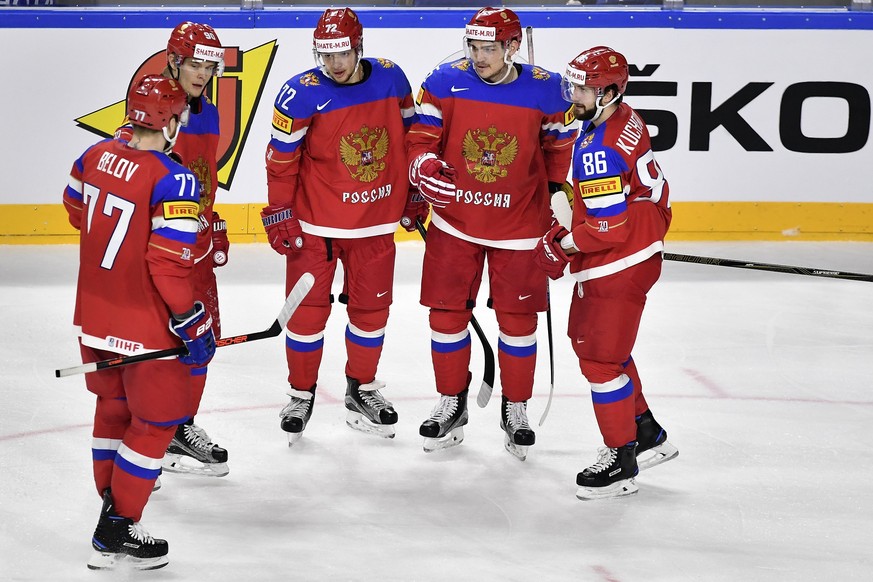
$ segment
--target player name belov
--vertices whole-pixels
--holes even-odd
[[[139,164],[133,163],[126,159],[112,153],[104,152],[101,156],[96,169],[119,178],[128,182],[139,167]]]

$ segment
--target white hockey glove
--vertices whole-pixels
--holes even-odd
[[[432,153],[428,152],[420,155],[411,163],[409,170],[410,183],[418,189],[424,199],[435,208],[444,208],[456,198],[456,187],[454,181],[456,170],[450,165]]]

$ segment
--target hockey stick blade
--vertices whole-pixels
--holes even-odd
[[[477,404],[482,408],[486,407],[490,400],[493,389],[495,373],[495,358],[493,350],[484,332],[472,312],[470,322],[483,348],[484,358],[484,366],[483,381],[477,396]],[[424,226],[420,220],[416,220],[416,228],[423,240],[427,241],[427,233]]]
[[[773,264],[739,260],[670,253],[664,253],[664,260],[738,268],[810,276],[870,282],[873,282],[873,275],[840,271],[831,269],[820,269],[807,267]]]
[[[495,357],[491,346],[481,327],[475,317],[471,315],[471,323],[478,337],[483,348],[484,356],[484,366],[483,381],[477,396],[477,403],[480,408],[485,408],[490,400],[493,390],[495,371]]]
[[[270,327],[262,331],[223,338],[216,340],[216,348],[239,344],[277,336],[281,334],[290,318],[314,285],[314,276],[309,273],[304,273],[292,289],[287,298],[277,318]],[[183,347],[178,347],[131,356],[121,356],[117,358],[95,362],[77,366],[55,370],[55,376],[59,378],[137,363],[147,361],[186,354],[187,350]]]
[[[546,314],[548,342],[549,346],[550,368],[550,386],[548,400],[540,419],[538,426],[542,427],[550,409],[552,403],[554,392],[555,378],[554,350],[550,298],[550,292],[548,295],[548,308]]]

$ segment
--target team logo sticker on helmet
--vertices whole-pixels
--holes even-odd
[[[193,45],[191,49],[198,59],[220,62],[216,75],[210,82],[205,93],[218,108],[221,126],[218,150],[218,182],[221,187],[229,189],[231,185],[277,50],[277,40],[273,40],[246,51],[227,46],[220,51],[203,43]],[[115,131],[125,120],[125,99],[116,102],[81,116],[74,120],[79,127],[102,137],[112,137]],[[167,50],[163,48],[146,59],[132,75],[130,83],[148,73],[159,75],[166,68]]]
[[[370,128],[364,125],[358,132],[354,132],[342,137],[339,145],[341,160],[349,171],[351,177],[362,182],[371,182],[377,179],[386,168],[386,164],[383,160],[388,153],[389,143],[388,133],[385,127]]]
[[[499,132],[494,125],[484,130],[480,129],[469,130],[464,137],[462,148],[462,153],[466,160],[465,166],[467,170],[477,181],[485,183],[492,183],[507,176],[507,170],[503,167],[512,164],[518,153],[518,139],[506,132]]]

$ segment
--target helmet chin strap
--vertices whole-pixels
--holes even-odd
[[[595,114],[591,120],[592,122],[597,120],[601,115],[604,109],[608,107],[617,101],[621,96],[620,94],[616,94],[616,96],[609,102],[603,105],[602,101],[603,95],[599,94],[595,102]]]
[[[172,150],[176,142],[179,135],[181,129],[181,125],[177,121],[177,130],[172,138],[168,135],[167,126],[162,127],[162,132],[163,136],[167,142],[167,146],[164,148],[163,152],[169,154]]]

